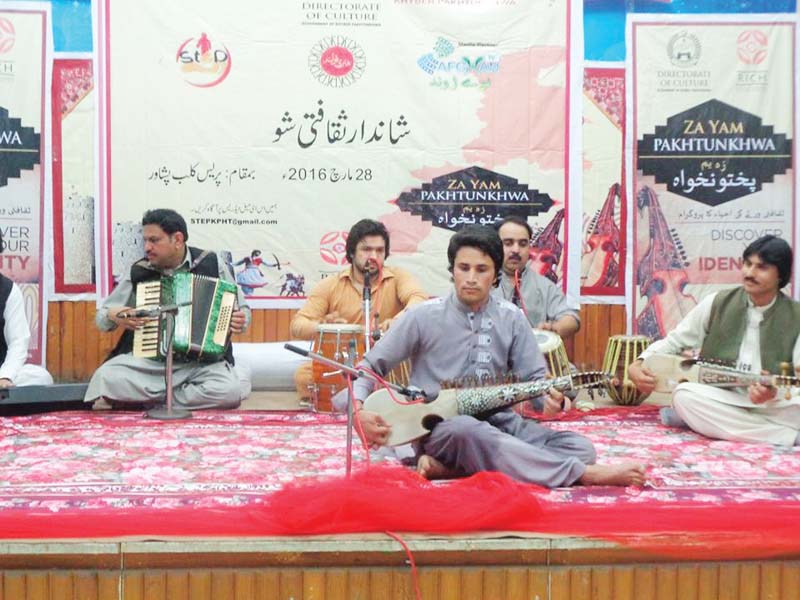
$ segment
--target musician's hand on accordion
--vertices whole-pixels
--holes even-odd
[[[152,318],[144,318],[134,316],[136,309],[131,307],[122,306],[118,307],[109,308],[108,313],[108,318],[119,326],[132,331],[142,327]]]
[[[244,311],[239,309],[231,312],[230,329],[231,333],[241,333],[245,330],[246,324],[246,315]]]

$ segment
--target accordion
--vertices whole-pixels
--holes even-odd
[[[235,284],[220,279],[187,273],[177,273],[170,277],[163,277],[159,280],[139,283],[136,292],[136,309],[154,308],[160,305],[192,303],[178,309],[175,319],[175,328],[173,338],[173,357],[177,360],[195,360],[203,362],[216,362],[223,358],[229,342],[229,327],[237,296],[237,288]],[[134,331],[133,355],[140,357],[165,360],[169,344],[163,326],[164,319],[157,319]]]

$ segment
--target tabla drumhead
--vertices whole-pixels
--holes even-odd
[[[323,333],[355,334],[363,333],[363,326],[358,324],[336,323],[319,323],[316,328],[318,332]]]
[[[533,328],[532,330],[538,346],[542,353],[546,353],[556,349],[561,345],[562,341],[559,335],[551,331]]]

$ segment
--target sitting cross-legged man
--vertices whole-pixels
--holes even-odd
[[[91,403],[101,398],[118,408],[135,408],[164,401],[165,393],[165,364],[161,361],[133,355],[134,331],[147,323],[147,318],[137,316],[134,308],[137,287],[145,283],[182,272],[222,279],[233,283],[233,277],[225,263],[217,258],[215,253],[187,246],[188,234],[186,224],[182,216],[172,209],[155,209],[145,212],[142,222],[146,257],[133,264],[129,275],[120,282],[98,311],[95,324],[103,331],[110,331],[120,327],[125,330],[109,359],[97,369],[90,381],[84,400]],[[249,383],[241,379],[234,366],[230,343],[223,358],[214,362],[201,362],[197,360],[175,360],[173,368],[174,405],[187,409],[236,408],[249,392]],[[249,311],[239,291],[238,306],[232,313],[229,330],[234,333],[243,332],[249,321]]]

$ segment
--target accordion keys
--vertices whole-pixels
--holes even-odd
[[[159,324],[158,320],[152,320],[147,322],[143,327],[139,328],[134,331],[133,351],[134,356],[146,358],[157,358],[159,354]],[[136,309],[142,309],[156,308],[159,305],[161,296],[161,281],[142,282],[137,286],[136,295]]]
[[[221,279],[181,272],[169,277],[163,277],[158,281],[137,284],[136,309],[154,308],[160,305],[183,304],[189,302],[191,306],[181,306],[175,318],[175,329],[173,337],[173,354],[176,360],[198,360],[204,362],[212,362],[223,359],[229,342],[231,316],[236,305],[237,289],[235,284]],[[164,360],[165,344],[160,343],[165,334],[162,328],[163,319],[155,319],[134,332],[134,345],[133,352],[134,356]]]

